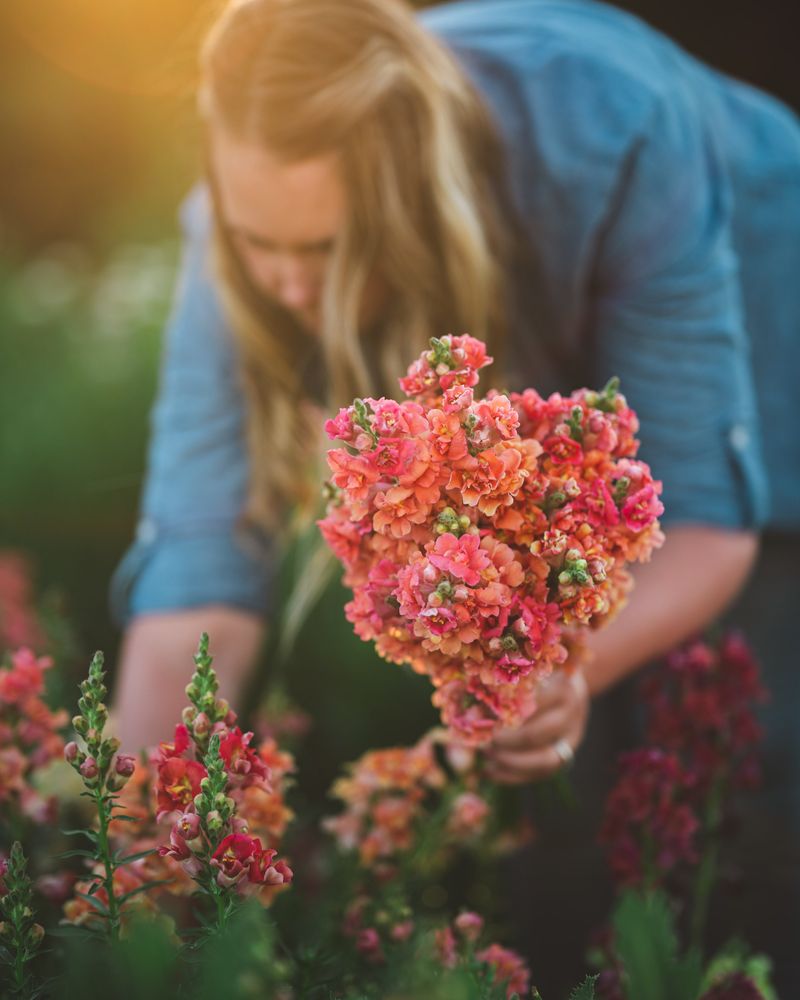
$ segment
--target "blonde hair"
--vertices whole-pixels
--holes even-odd
[[[232,137],[258,145],[289,163],[336,151],[342,164],[347,201],[347,221],[336,241],[323,295],[321,344],[324,358],[329,410],[350,403],[355,396],[393,394],[397,378],[435,335],[468,332],[487,341],[496,358],[506,337],[508,236],[499,189],[503,155],[488,112],[449,51],[418,23],[411,9],[399,0],[240,0],[228,6],[212,28],[202,52],[201,112],[207,121],[221,125]],[[216,215],[214,257],[222,296],[240,351],[247,403],[251,485],[248,512],[256,521],[272,527],[288,506],[312,511],[321,486],[312,469],[320,454],[320,418],[311,412],[293,351],[300,333],[289,314],[254,294]],[[378,335],[367,343],[357,317],[366,279],[376,265],[390,292],[390,304]]]

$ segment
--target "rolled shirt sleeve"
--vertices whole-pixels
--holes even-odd
[[[641,421],[641,454],[664,484],[665,522],[699,522],[737,528],[757,528],[767,521],[769,510],[767,479],[763,464],[748,337],[744,325],[738,262],[732,246],[732,197],[725,163],[706,119],[699,113],[692,96],[678,86],[655,102],[645,129],[630,149],[620,175],[620,186],[598,243],[596,284],[589,324],[599,381],[615,373]]]
[[[111,583],[111,607],[115,620],[121,624],[142,613],[218,604],[224,604],[260,613],[267,612],[272,583],[275,545],[266,536],[240,524],[248,484],[248,464],[244,433],[244,403],[233,343],[213,287],[208,260],[209,224],[205,190],[198,186],[182,204],[181,217],[185,237],[179,279],[165,336],[158,396],[151,415],[151,435],[140,517],[135,540],[118,566]]]

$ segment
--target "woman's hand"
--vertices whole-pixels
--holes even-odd
[[[504,729],[496,737],[486,752],[486,775],[502,783],[515,784],[535,781],[551,776],[569,762],[583,739],[589,715],[590,696],[587,681],[581,669],[575,668],[569,671],[556,671],[539,685],[537,710],[518,727]]]

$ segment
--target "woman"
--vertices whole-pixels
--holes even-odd
[[[437,334],[466,331],[488,341],[502,384],[546,391],[601,383],[615,373],[641,420],[642,455],[664,482],[666,545],[640,573],[628,609],[592,641],[593,658],[583,670],[547,684],[536,716],[495,743],[492,768],[499,780],[526,783],[564,766],[583,739],[590,698],[718,615],[739,592],[755,560],[760,528],[795,530],[800,522],[800,448],[785,412],[800,350],[800,127],[778,102],[705,68],[634,18],[597,3],[511,0],[453,3],[416,17],[397,0],[246,0],[225,10],[203,49],[201,103],[208,143],[208,176],[182,207],[187,250],[166,349],[138,539],[117,572],[113,595],[127,628],[116,702],[119,732],[127,746],[160,739],[182,703],[185,665],[201,628],[212,632],[222,681],[235,702],[262,640],[275,538],[285,531],[287,509],[311,505],[321,414],[362,394],[394,393],[394,376]]]

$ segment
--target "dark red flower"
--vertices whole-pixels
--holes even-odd
[[[606,802],[606,812],[598,840],[608,848],[610,868],[617,882],[622,885],[659,884],[677,865],[697,862],[694,840],[699,823],[687,797],[692,783],[675,756],[656,749],[642,749],[623,755],[620,759],[620,775]]]

